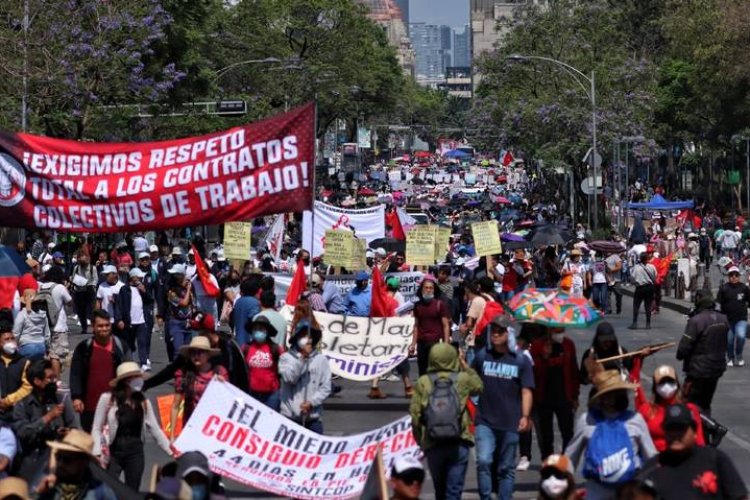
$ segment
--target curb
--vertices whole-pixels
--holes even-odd
[[[672,298],[663,296],[661,302],[661,307],[683,314],[687,315],[692,308],[687,302],[683,303],[677,302],[677,299]],[[634,294],[634,290],[627,288],[621,288],[623,295],[627,296],[632,298]]]

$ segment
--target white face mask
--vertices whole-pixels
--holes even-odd
[[[137,392],[141,392],[144,386],[144,379],[139,377],[135,377],[128,380],[127,384],[133,391]]]
[[[307,337],[302,337],[304,338],[300,338],[297,342],[297,345],[300,350],[304,349],[309,342],[309,338]]]
[[[17,343],[14,341],[8,341],[10,342],[6,342],[3,346],[3,351],[7,354],[11,356],[15,354],[17,351],[17,347],[18,349]]]
[[[678,388],[677,384],[672,382],[666,382],[657,385],[656,390],[657,394],[661,397],[668,400],[673,398],[677,392]]]
[[[563,493],[566,489],[568,487],[568,483],[567,479],[559,479],[554,476],[549,477],[541,482],[541,488],[548,496],[552,497],[556,497]]]
[[[564,333],[554,333],[556,334],[552,334],[552,340],[557,343],[562,343],[564,339]]]

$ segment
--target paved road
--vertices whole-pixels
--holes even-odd
[[[401,383],[383,383],[382,388],[394,395],[383,401],[371,401],[366,398],[368,384],[344,382],[344,392],[328,401],[324,421],[327,435],[344,435],[356,433],[378,427],[405,414],[407,402],[402,395]],[[714,416],[731,430],[720,447],[738,464],[746,480],[750,484],[750,467],[746,466],[750,461],[750,421],[747,417],[750,366],[729,369],[721,379],[714,403]],[[677,341],[682,333],[686,320],[683,315],[665,309],[651,321],[653,329],[632,331],[625,328],[630,322],[631,300],[625,297],[623,314],[608,319],[613,323],[623,346],[631,350],[647,344],[665,341]],[[531,471],[517,473],[517,498],[533,498],[538,479],[539,461],[538,450],[534,444]],[[660,352],[646,360],[643,373],[648,375],[660,363],[676,363],[673,349]],[[235,483],[228,482],[231,498],[274,498],[265,493],[250,490]],[[590,345],[594,330],[570,330],[569,335],[575,342],[579,354]],[[158,370],[166,364],[166,356],[163,342],[155,335],[153,345],[153,369]],[[475,465],[472,458],[466,478],[465,499],[477,498]],[[149,439],[146,458],[148,472],[153,464],[167,460],[166,455]],[[152,397],[171,391],[171,386],[162,386],[148,393]],[[429,478],[424,487],[424,498],[432,498],[432,486]],[[78,335],[71,337],[71,346],[81,340],[83,336]],[[585,408],[585,397],[589,391],[583,390],[582,394],[581,407]],[[411,371],[416,374],[416,365]],[[144,477],[144,488],[148,477]]]

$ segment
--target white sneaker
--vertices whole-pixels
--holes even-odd
[[[530,466],[530,462],[528,458],[524,456],[523,455],[520,459],[518,464],[516,468],[517,471],[526,471],[528,470]]]
[[[727,363],[727,367],[732,367],[734,366],[734,362],[731,360],[730,359]]]
[[[148,357],[146,362],[147,370],[148,371],[152,370],[151,369],[151,362],[149,358]]]
[[[142,364],[141,366],[141,370],[142,372],[146,372],[150,371],[150,367],[146,364]]]
[[[739,359],[741,360],[737,361],[736,366],[741,367],[743,367],[745,363],[743,359]]]

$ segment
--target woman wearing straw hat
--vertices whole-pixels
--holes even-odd
[[[94,441],[93,454],[118,480],[122,471],[125,476],[125,484],[138,491],[145,466],[144,441],[146,429],[167,454],[172,455],[169,442],[157,420],[152,406],[142,393],[144,377],[139,365],[135,362],[127,361],[117,366],[116,377],[108,383],[113,390],[101,394],[96,410],[92,430]],[[109,448],[109,465],[105,463],[103,445]]]
[[[211,380],[215,377],[226,381],[229,377],[227,370],[217,362],[217,355],[221,353],[219,349],[212,348],[208,338],[204,336],[196,336],[191,339],[190,344],[180,347],[180,354],[189,361],[186,367],[175,372],[175,396],[172,408],[170,422],[170,441],[174,441],[178,412],[180,405],[184,401],[184,407],[183,426],[188,421]]]
[[[614,497],[618,486],[634,478],[644,462],[657,454],[646,423],[640,414],[630,410],[628,392],[635,389],[637,385],[625,382],[618,370],[606,370],[596,374],[593,379],[596,391],[590,398],[588,411],[581,416],[577,424],[573,438],[564,452],[575,466],[583,460],[583,476],[587,479],[586,488],[586,499],[594,500]]]

